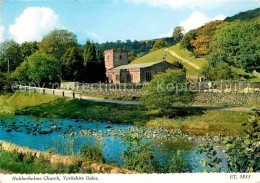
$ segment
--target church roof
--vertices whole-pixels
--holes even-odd
[[[144,68],[152,66],[161,62],[153,62],[151,63],[138,64],[134,64],[122,65],[118,67],[114,68],[115,69],[131,69],[140,68]]]

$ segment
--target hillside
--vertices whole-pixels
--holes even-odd
[[[233,16],[229,17],[228,17],[223,21],[229,22],[236,21],[234,20],[250,21],[259,21],[260,24],[260,8],[256,8],[258,9],[250,10],[245,12],[241,12]]]
[[[170,53],[169,51],[171,51],[175,52],[178,56],[183,58],[196,65],[199,67],[201,67],[206,64],[208,63],[206,59],[202,58],[195,58],[192,54],[192,53],[187,50],[182,49],[181,50],[179,45],[176,45],[169,47],[167,51],[167,49],[162,49],[151,52],[146,55],[135,60],[130,63],[133,64],[139,64],[144,63],[157,62],[162,61],[164,56],[166,56],[166,60],[171,63],[172,63],[176,61],[182,62],[187,71],[187,77],[196,78],[199,76],[200,72],[200,70],[195,68],[178,58],[177,58]]]

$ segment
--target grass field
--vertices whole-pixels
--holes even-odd
[[[152,52],[131,62],[131,64],[138,64],[163,61],[162,60],[166,55],[166,60],[171,63],[178,61],[182,63],[186,69],[186,75],[187,77],[196,78],[201,75],[200,70],[195,68],[179,59],[175,57],[168,51],[164,48]],[[174,52],[179,56],[183,58],[200,67],[204,67],[203,66],[208,64],[208,61],[204,58],[196,58],[191,52],[186,49],[181,49],[180,44],[175,45],[168,48],[169,50]],[[237,74],[246,75],[251,76],[242,69],[231,66],[232,70]],[[260,79],[260,78],[257,78],[251,77],[247,80],[252,81],[259,81]]]
[[[195,68],[175,57],[168,51],[163,48],[164,49],[157,50],[150,53],[131,62],[131,64],[139,64],[144,63],[157,62],[162,61],[164,56],[166,56],[166,60],[171,63],[177,61],[182,62],[187,71],[186,75],[189,76],[196,76],[196,77],[200,75],[200,70],[199,70]],[[169,50],[176,52],[178,55],[184,58],[201,67],[202,66],[208,63],[206,59],[202,58],[194,58],[196,57],[192,56],[192,53],[187,50],[182,49],[181,50],[179,45],[177,45],[169,47]]]
[[[164,117],[158,110],[148,111],[143,106],[127,105],[123,105],[106,103],[85,101],[71,98],[65,98],[49,95],[43,95],[41,94],[18,91],[18,92],[0,97],[0,115],[13,114],[33,115],[41,117],[60,118],[65,118],[90,119],[100,121],[109,121],[117,123],[126,123],[149,126],[157,126],[162,125],[174,128],[187,129],[196,129],[194,130],[202,129],[219,131],[224,130],[236,131],[241,128],[241,124],[247,119],[248,113],[246,112],[237,112],[216,110],[212,110],[189,108],[180,108],[180,114],[171,119]]]
[[[191,52],[186,49],[181,49],[180,45],[178,44],[176,45],[175,45],[169,48],[169,50],[173,51],[178,55],[201,67],[209,63],[208,62],[205,58],[196,58]]]
[[[166,60],[169,62],[173,62],[178,60],[178,59],[174,57],[167,51],[163,48],[164,49],[160,49],[147,54],[148,55],[144,55],[144,56],[137,59],[131,62],[130,64],[140,64],[145,63],[158,62],[163,61],[163,57],[166,56]]]
[[[80,172],[79,166],[75,165],[52,164],[49,162],[40,158],[40,159],[29,156],[21,156],[21,154],[13,152],[9,152],[1,150],[0,151],[0,168],[4,169],[5,170],[10,171],[13,173],[25,173],[29,174],[36,173],[46,173],[50,174],[59,173],[92,173],[90,169],[84,172]]]

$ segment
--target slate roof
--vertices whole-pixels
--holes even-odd
[[[118,67],[114,68],[115,69],[129,69],[140,68],[144,68],[152,66],[161,62],[153,62],[151,63],[138,64],[134,64],[122,65]]]

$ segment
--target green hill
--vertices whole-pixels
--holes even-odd
[[[234,20],[250,21],[259,21],[260,24],[260,8],[256,8],[258,9],[250,10],[245,12],[241,12],[233,16],[229,17],[228,17],[223,21],[229,22],[236,21]]]
[[[187,77],[196,78],[200,75],[200,70],[195,68],[178,58],[177,58],[170,53],[169,51],[173,51],[174,52],[179,56],[183,58],[200,67],[201,67],[206,64],[208,64],[207,60],[203,58],[195,58],[192,54],[192,53],[187,50],[183,49],[181,49],[179,45],[176,45],[169,47],[168,50],[164,48],[149,53],[131,62],[131,64],[138,64],[154,62],[158,62],[163,60],[163,56],[164,58],[166,55],[166,60],[171,63],[178,61],[182,63],[186,69],[187,73]]]

